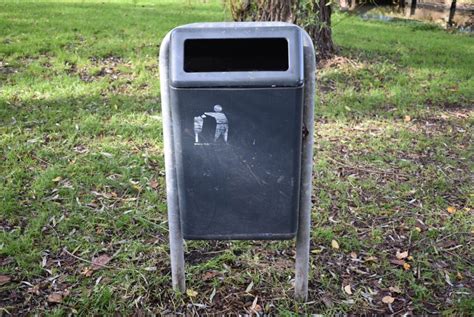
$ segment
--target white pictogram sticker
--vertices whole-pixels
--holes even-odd
[[[207,116],[212,117],[216,120],[216,128],[214,136],[214,142],[218,141],[221,136],[226,144],[228,140],[228,132],[229,128],[228,124],[228,120],[225,114],[222,112],[223,108],[219,105],[214,105],[214,112],[206,112],[200,116],[194,117],[194,123],[195,143],[199,143],[199,135],[203,129],[204,120]]]
[[[194,117],[194,124],[195,142],[198,143],[199,141],[199,135],[202,131],[203,127],[203,121],[204,121],[202,116],[196,116],[198,117]]]

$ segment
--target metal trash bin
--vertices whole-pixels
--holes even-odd
[[[170,106],[173,119],[173,154],[176,166],[176,170],[181,229],[184,239],[291,239],[297,232],[300,191],[304,68],[303,70],[303,41],[301,28],[290,24],[216,23],[198,23],[176,28],[171,32],[170,43],[169,78]]]

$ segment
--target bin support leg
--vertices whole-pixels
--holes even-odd
[[[304,56],[305,78],[303,120],[303,125],[305,132],[303,137],[302,152],[302,160],[300,206],[298,228],[296,239],[295,287],[295,298],[303,301],[307,300],[308,290],[309,257],[310,249],[311,218],[312,202],[311,204],[312,182],[313,146],[314,138],[313,134],[314,128],[314,107],[315,85],[315,55],[312,41],[305,31],[305,39]]]
[[[161,81],[161,99],[163,127],[163,133],[165,161],[166,183],[168,214],[169,238],[171,267],[172,277],[172,286],[175,291],[185,292],[185,273],[183,239],[181,229],[179,213],[178,194],[176,167],[174,156],[172,149],[173,143],[173,124],[169,100],[169,89],[168,85],[169,67],[169,33],[161,43],[159,60]]]

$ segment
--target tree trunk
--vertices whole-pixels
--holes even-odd
[[[448,27],[452,27],[454,23],[453,24],[454,15],[455,17],[456,5],[456,0],[452,0],[450,9],[448,23]]]
[[[356,9],[358,4],[358,1],[356,0],[351,0],[350,10],[352,11]]]
[[[330,57],[336,50],[334,44],[332,40],[331,21],[331,6],[326,4],[329,2],[326,0],[313,0],[314,2],[318,1],[319,10],[318,11],[318,19],[320,22],[320,24],[310,25],[305,28],[308,33],[311,37],[315,43],[316,47],[317,56],[321,59],[326,59]]]
[[[417,4],[417,0],[411,0],[411,4],[410,15],[414,15],[416,10]]]
[[[335,46],[332,40],[331,25],[331,8],[329,0],[226,0],[226,3],[230,10],[235,21],[280,21],[293,23],[299,25],[305,29],[314,41],[317,55],[319,59],[329,58],[336,50]]]
[[[289,0],[285,1],[277,0],[269,0],[265,1],[259,1],[257,14],[257,21],[281,21],[295,23],[296,19],[294,12],[295,7],[297,6],[298,0]]]

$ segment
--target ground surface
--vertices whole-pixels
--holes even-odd
[[[0,6],[0,314],[25,314],[29,312],[104,314],[119,311],[127,314],[145,312],[219,312],[328,313],[341,312],[474,314],[473,271],[473,163],[474,39],[465,35],[452,34],[424,24],[367,22],[343,15],[334,16],[334,38],[341,50],[338,57],[321,64],[318,75],[319,99],[317,104],[315,170],[310,292],[307,304],[292,301],[294,242],[187,242],[186,249],[188,293],[182,295],[171,293],[168,251],[157,54],[162,36],[176,25],[197,21],[222,21],[227,16],[219,2],[183,1],[136,1],[2,2]]]

